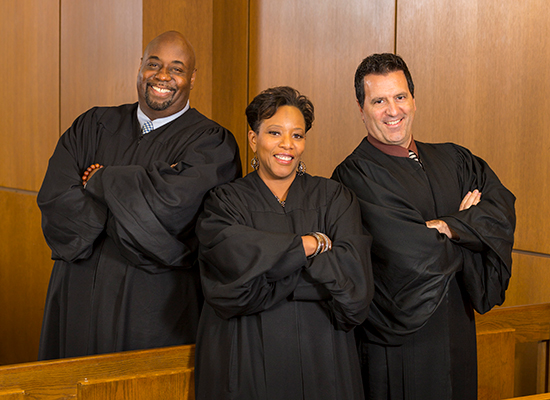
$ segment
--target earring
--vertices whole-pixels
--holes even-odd
[[[251,159],[250,165],[254,170],[258,170],[260,163],[258,159],[255,154],[255,156]]]
[[[304,175],[304,174],[306,171],[306,164],[302,161],[300,161],[297,168],[297,174],[300,176]]]

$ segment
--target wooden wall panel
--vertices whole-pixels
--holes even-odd
[[[0,295],[0,364],[7,364],[36,360],[46,291],[53,263],[50,258],[50,251],[43,238],[40,226],[40,215],[36,202],[36,196],[32,194],[21,193],[13,191],[0,191],[0,210],[10,210],[2,213],[2,228],[0,232],[0,280],[1,284]]]
[[[236,137],[240,150],[241,159],[243,163],[243,171],[246,171],[248,143],[247,135],[248,129],[245,113],[245,109],[248,104],[248,54],[249,0],[215,0],[213,20],[214,33],[213,37],[212,118],[223,126],[229,129]]]
[[[137,101],[136,81],[142,50],[142,0],[99,0],[89,1],[61,0],[61,117],[61,131],[66,130],[78,115],[94,106],[110,106]]]
[[[59,126],[58,120],[59,108],[59,72],[59,9],[58,0],[26,0],[24,1],[3,1],[0,16],[0,45],[5,60],[0,64],[0,75],[4,77],[2,85],[2,95],[0,99],[0,137],[2,144],[0,148],[0,187],[8,187],[29,190],[37,190],[43,177],[47,160],[57,141]]]
[[[550,224],[550,185],[545,183],[549,181],[550,161],[548,157],[550,146],[550,99],[545,95],[550,89],[550,71],[546,66],[550,57],[550,9],[546,0],[502,1],[456,0],[399,0],[397,15],[397,51],[408,63],[415,81],[417,110],[414,130],[416,139],[427,141],[453,141],[466,146],[489,162],[501,179],[517,196],[517,229],[515,248],[522,250],[550,254],[550,230],[543,228]]]
[[[529,304],[535,304],[550,303],[550,256],[514,252],[513,257],[512,276],[509,287],[506,293],[506,300],[503,306],[513,306]]]
[[[197,73],[194,89],[190,93],[190,105],[210,118],[212,114],[212,79],[213,27],[213,0],[143,0],[143,48],[151,39],[168,30],[175,30],[183,33],[195,48]]]
[[[249,98],[251,99],[262,90],[272,86],[283,85],[293,86],[311,99],[315,107],[316,121],[308,136],[304,159],[311,174],[330,176],[333,170],[359,143],[366,134],[356,103],[353,84],[355,70],[363,58],[373,52],[392,52],[394,48],[395,10],[395,0],[389,0],[336,2],[332,0],[305,0],[298,2],[291,0],[271,1],[251,0],[250,5],[250,75]]]

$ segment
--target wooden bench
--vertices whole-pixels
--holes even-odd
[[[516,343],[538,343],[537,375],[537,385],[536,389],[539,395],[525,397],[526,400],[537,399],[550,399],[549,390],[549,352],[550,330],[550,304],[539,304],[534,305],[496,308],[483,315],[476,315],[477,338],[478,348],[478,400],[493,400],[510,399],[514,397],[515,347]]]
[[[187,345],[147,350],[133,351],[66,359],[12,365],[0,367],[0,400],[23,400],[31,398],[38,400],[65,400],[69,399],[90,400],[117,399],[124,400],[194,400],[194,345]]]

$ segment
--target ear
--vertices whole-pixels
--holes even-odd
[[[361,118],[363,122],[364,123],[365,123],[365,119],[363,109],[360,104],[358,100],[356,100],[357,105],[358,105],[361,116]]]
[[[194,81],[195,83],[197,69],[195,68],[191,76],[190,83],[190,90],[192,90],[194,86]]]
[[[257,134],[252,130],[251,129],[248,133],[248,138],[249,144],[253,152],[256,153],[257,145]]]

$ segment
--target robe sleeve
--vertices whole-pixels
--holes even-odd
[[[91,257],[94,242],[104,230],[108,214],[108,208],[85,194],[81,181],[82,171],[93,162],[93,151],[86,150],[95,148],[93,141],[97,119],[96,112],[88,112],[79,117],[67,131],[62,135],[50,160],[44,180],[37,197],[37,201],[42,213],[42,226],[45,239],[52,251],[52,259],[62,259],[68,262]]]
[[[375,291],[368,318],[369,324],[375,328],[372,332],[382,344],[400,344],[405,336],[414,332],[421,328],[435,311],[442,300],[455,273],[461,269],[464,257],[461,248],[433,229],[427,228],[420,212],[405,198],[399,196],[384,186],[387,176],[384,168],[359,158],[349,158],[337,167],[332,178],[341,182],[355,192],[359,200],[364,228],[373,236],[372,254]],[[382,177],[379,184],[375,177]]]
[[[331,250],[318,255],[310,260],[305,271],[312,281],[321,285],[331,295],[326,303],[340,328],[348,330],[364,322],[367,317],[369,306],[374,294],[374,287],[370,257],[371,236],[363,233],[359,205],[354,194],[342,185],[338,185],[336,193],[330,200],[325,218],[326,234],[331,238],[333,245]],[[318,300],[301,297],[297,288],[293,299]]]
[[[107,166],[97,171],[84,189],[81,183],[81,172],[93,162],[99,139],[97,131],[102,109],[93,109],[78,118],[60,140],[50,162],[44,183],[37,199],[43,215],[43,228],[46,239],[52,250],[53,258],[71,261],[88,258],[92,252],[95,241],[103,232],[113,238],[123,256],[133,264],[154,273],[164,271],[166,267],[189,267],[189,254],[195,251],[194,226],[205,193],[214,186],[232,180],[240,174],[240,164],[236,142],[228,131],[217,125],[211,125],[195,135],[177,157],[179,163],[172,169],[166,160],[155,161],[145,168],[139,165]]]
[[[218,316],[227,319],[237,316],[254,314],[268,309],[289,296],[295,289],[301,269],[307,262],[301,238],[298,234],[268,232],[252,228],[245,207],[231,188],[225,186],[213,190],[205,202],[205,206],[197,224],[197,235],[200,241],[199,258],[202,284],[206,300],[213,308]]]
[[[107,166],[99,170],[88,182],[86,192],[97,201],[107,207],[112,215],[107,226],[107,234],[114,238],[124,256],[136,265],[144,267],[152,272],[159,272],[156,263],[173,267],[190,267],[184,263],[196,246],[188,246],[183,238],[194,235],[195,224],[204,197],[208,190],[220,184],[228,182],[240,175],[240,164],[238,149],[233,136],[223,128],[218,126],[202,132],[191,142],[186,145],[183,151],[177,158],[179,162],[175,168],[171,168],[170,164],[162,159],[145,168],[137,165],[117,166]]]
[[[459,176],[467,190],[479,189],[482,193],[481,201],[477,205],[451,215],[441,217],[461,238],[455,243],[467,249],[465,262],[462,276],[467,290],[476,311],[483,313],[489,311],[493,306],[503,304],[511,273],[512,260],[511,255],[513,243],[516,218],[514,205],[515,199],[514,195],[504,187],[498,178],[485,161],[473,155],[466,149],[456,145]]]

